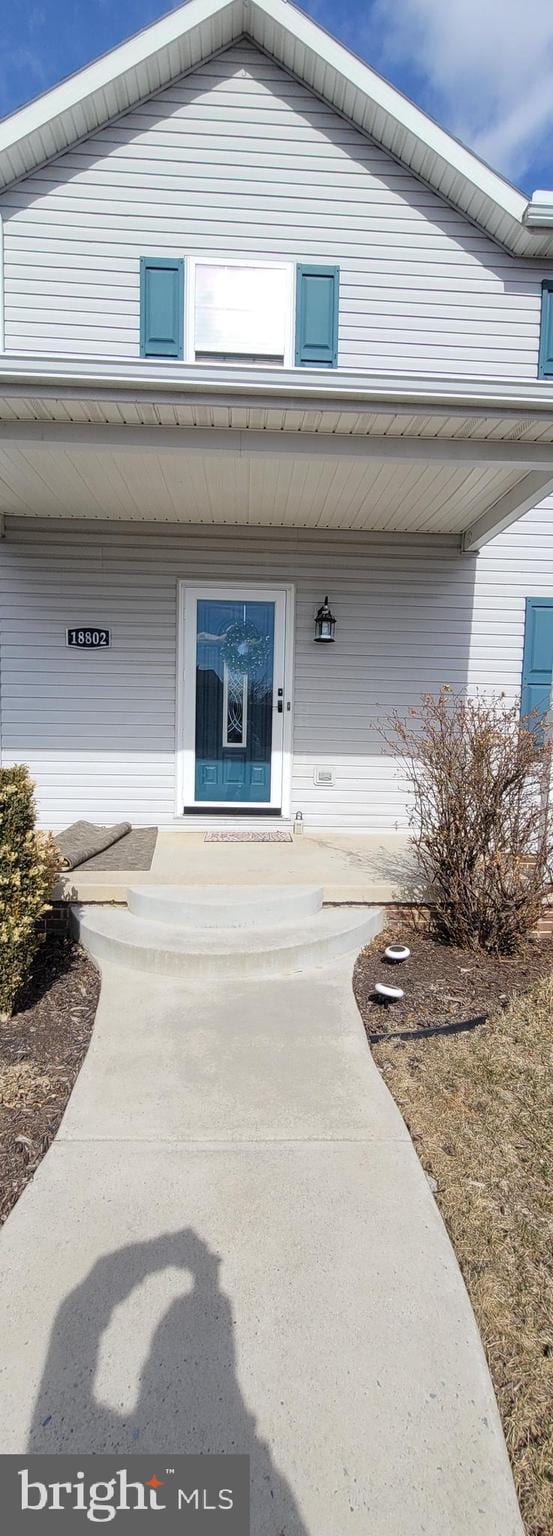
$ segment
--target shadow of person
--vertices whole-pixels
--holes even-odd
[[[139,1452],[247,1454],[250,1458],[252,1536],[309,1536],[291,1490],[273,1462],[269,1446],[257,1436],[255,1417],[248,1411],[237,1380],[232,1308],[218,1281],[220,1260],[190,1228],[122,1248],[99,1259],[84,1281],[65,1299],[56,1317],[28,1440],[29,1453],[135,1453]],[[152,1336],[148,1357],[140,1376],[137,1405],[127,1415],[99,1402],[94,1390],[101,1341],[114,1311],[149,1276],[175,1266],[187,1272],[193,1281],[191,1290],[173,1301]],[[148,1319],[145,1315],[144,1332],[149,1334]]]

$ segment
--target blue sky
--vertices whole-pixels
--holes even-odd
[[[553,0],[303,0],[303,8],[507,177],[527,191],[553,186]],[[19,4],[4,0],[0,65],[0,117],[74,71],[173,7],[160,0],[21,0]]]

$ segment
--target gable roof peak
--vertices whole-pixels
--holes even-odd
[[[245,35],[343,115],[511,252],[526,257],[553,257],[553,191],[534,194],[531,202],[376,72],[288,0],[189,0],[0,122],[0,189],[22,178],[75,143],[195,68]]]

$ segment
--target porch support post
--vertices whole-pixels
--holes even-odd
[[[553,491],[553,475],[536,471],[527,474],[512,488],[503,495],[470,527],[462,534],[462,550],[467,553],[476,552],[492,539],[502,532]]]

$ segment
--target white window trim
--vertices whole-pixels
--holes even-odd
[[[295,297],[296,267],[294,261],[258,259],[249,255],[237,255],[219,256],[208,252],[185,257],[185,317],[184,360],[193,364],[196,360],[195,336],[194,331],[195,319],[196,271],[197,265],[252,267],[283,271],[288,274],[288,310],[286,326],[284,355],[282,366],[269,359],[266,364],[261,361],[254,366],[273,368],[280,366],[291,369],[295,364]],[[224,364],[229,367],[243,367],[243,362],[239,360]],[[219,361],[218,354],[214,353],[214,365]]]

